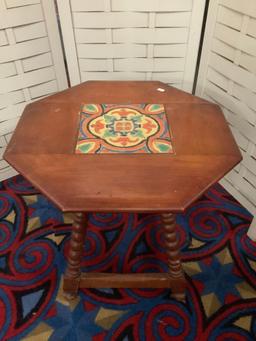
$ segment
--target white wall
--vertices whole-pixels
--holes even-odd
[[[0,0],[0,181],[15,174],[14,170],[1,158],[13,131],[26,104],[30,102],[55,92],[63,89],[67,87],[67,83],[56,18],[54,4],[54,0]]]
[[[70,77],[72,85],[91,79],[103,79],[108,80],[112,79],[151,80],[160,80],[191,92],[193,83],[203,16],[205,0],[63,0],[58,0],[58,5]]]
[[[255,216],[256,214],[256,0],[211,0],[210,5],[204,43],[197,89],[197,94],[217,103],[221,105],[224,113],[243,155],[243,161],[222,180],[221,182],[228,191]],[[252,239],[256,240],[256,221],[255,218],[248,233]]]

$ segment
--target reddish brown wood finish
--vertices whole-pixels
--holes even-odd
[[[241,160],[241,156],[219,107],[204,100],[158,82],[97,82],[85,83],[28,105],[25,110],[4,156],[7,161],[64,211],[83,212],[111,212],[115,211],[146,212],[181,212],[195,199],[230,170]],[[74,154],[78,126],[79,112],[82,103],[164,103],[173,135],[173,143],[176,155],[167,154],[105,155],[82,155]],[[156,91],[160,86],[165,92]]]
[[[179,248],[177,236],[176,231],[176,226],[175,215],[170,213],[166,213],[168,214],[162,214],[162,221],[163,225],[165,242],[166,248],[166,252],[168,256],[168,261],[169,273],[170,277],[175,278],[181,278],[183,277],[183,273],[181,265]]]
[[[86,231],[87,223],[87,216],[83,213],[76,213],[74,216],[74,221],[72,226],[71,237],[68,256],[67,261],[67,268],[64,277],[64,291],[67,297],[71,298],[76,296],[80,285],[81,273],[81,262],[83,253],[83,249]]]
[[[162,220],[166,250],[166,253],[168,257],[168,266],[169,270],[168,273],[171,280],[170,283],[178,282],[177,286],[173,287],[172,296],[178,299],[185,300],[185,285],[186,287],[185,279],[181,263],[180,253],[178,240],[176,230],[176,218],[174,214],[170,213],[162,214]]]
[[[184,299],[185,281],[180,262],[174,216],[170,212],[181,212],[210,186],[221,178],[241,160],[241,155],[222,113],[218,106],[159,82],[103,82],[95,81],[82,84],[28,105],[25,110],[3,157],[63,211],[80,212],[151,212],[162,213],[163,229],[165,236],[169,270],[168,274],[139,274],[134,275],[80,274],[80,267],[85,230],[85,215],[78,212],[73,226],[67,271],[64,280],[64,290],[70,298],[75,296],[79,287],[171,287],[174,298]],[[175,154],[128,154],[88,155],[74,154],[78,130],[79,114],[82,103],[156,103],[165,105],[168,120],[172,131]],[[159,92],[157,88],[162,88],[165,92]]]
[[[81,278],[80,287],[87,288],[173,288],[175,292],[175,289],[180,286],[180,281],[177,279],[170,279],[169,275],[165,273],[160,273],[126,274],[95,273],[84,273]]]

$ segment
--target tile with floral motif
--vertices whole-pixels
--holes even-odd
[[[83,104],[80,114],[79,131],[75,152],[82,154],[119,153],[174,153],[170,134],[169,126],[166,115],[164,105],[160,104]]]

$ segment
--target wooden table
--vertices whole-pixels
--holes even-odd
[[[207,189],[221,178],[241,160],[241,155],[222,113],[218,106],[159,82],[112,82],[90,81],[30,104],[26,107],[5,153],[4,158],[64,212],[74,212],[75,216],[72,231],[67,268],[64,278],[64,289],[68,296],[73,297],[81,287],[94,288],[99,287],[160,288],[169,287],[174,298],[183,299],[186,285],[182,269],[175,226],[175,213],[182,212]],[[87,226],[87,212],[150,212],[161,214],[168,258],[169,273],[139,274],[127,274],[81,273],[80,266]],[[75,154],[81,103],[113,103],[117,104],[142,103],[164,103],[167,118],[171,125],[174,154]]]

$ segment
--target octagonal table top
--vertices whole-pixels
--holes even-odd
[[[62,210],[74,212],[84,211],[99,212],[181,212],[191,203],[241,161],[241,155],[223,115],[219,107],[203,99],[194,96],[160,82],[148,81],[89,81],[30,104],[25,109],[4,155],[5,160],[9,163]],[[75,152],[76,148],[81,105],[85,103],[110,103],[114,104],[149,103],[163,104],[171,130],[171,142],[175,153],[135,153],[79,154]]]

